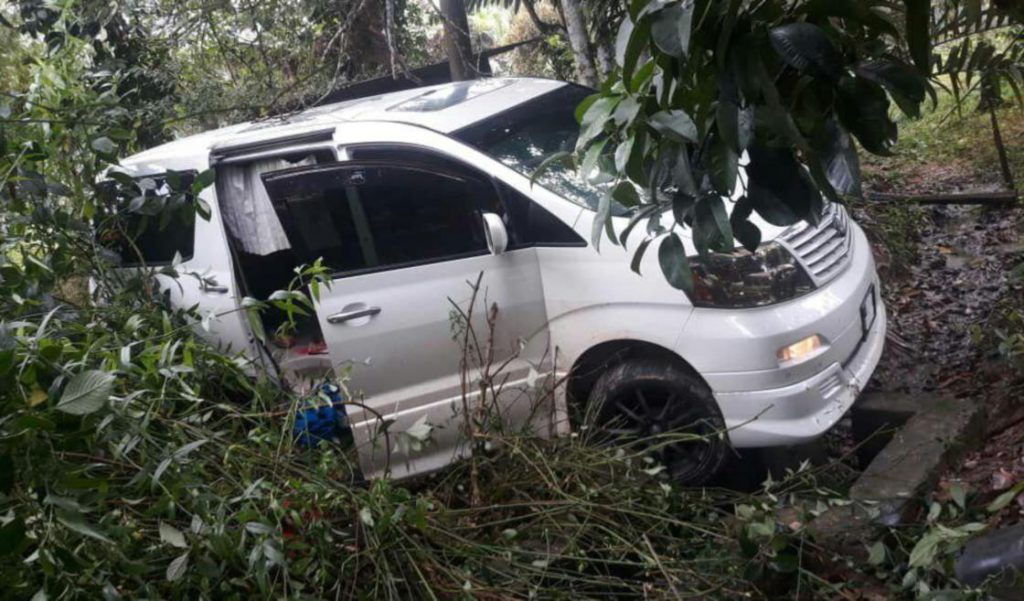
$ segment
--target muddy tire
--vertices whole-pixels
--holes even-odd
[[[710,390],[698,377],[687,370],[663,359],[651,358],[637,358],[612,366],[597,381],[588,399],[586,422],[591,424],[595,442],[650,450],[651,456],[666,468],[664,473],[678,483],[689,485],[702,484],[718,473],[726,461],[730,449],[723,418]],[[680,433],[699,435],[699,439],[670,441],[671,435]]]

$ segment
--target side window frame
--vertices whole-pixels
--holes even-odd
[[[500,202],[500,197],[489,178],[484,179],[410,161],[391,161],[347,158],[334,163],[275,171],[264,176],[264,183],[278,178],[300,176],[322,171],[343,170],[357,170],[361,168],[371,168],[402,169],[425,172],[465,180],[471,180],[483,186],[488,186],[494,189],[495,200]],[[489,254],[485,247],[478,251],[461,253],[352,269],[332,269],[330,278],[341,279],[464,259]],[[365,219],[357,219],[355,215],[351,215],[354,227],[360,240],[364,263],[367,259],[362,244],[367,239],[377,248],[372,231],[360,232],[360,227],[371,228]],[[351,211],[352,203],[351,191],[345,189],[345,201]],[[479,214],[484,209],[478,201],[474,210]],[[483,234],[483,220],[476,220],[482,236]],[[281,202],[271,196],[273,203]],[[362,207],[362,198],[357,203]]]
[[[501,214],[510,235],[510,243],[509,252],[532,248],[585,248],[589,244],[571,227],[563,222],[539,203],[527,195],[521,193],[508,183],[464,160],[430,147],[413,143],[391,142],[358,142],[344,145],[340,156],[348,157],[341,161],[355,162],[362,159],[352,156],[362,151],[371,150],[381,152],[400,152],[407,153],[412,157],[401,161],[436,166],[439,162],[442,169],[446,168],[465,173],[465,176],[489,182],[494,189],[500,206]],[[569,240],[562,242],[539,242],[533,239],[530,231],[520,231],[525,226],[513,217],[512,204],[520,201],[508,197],[512,194],[523,196],[522,202],[530,202],[530,209],[542,211],[564,229]],[[416,158],[417,154],[425,158]]]

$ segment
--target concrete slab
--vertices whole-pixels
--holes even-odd
[[[923,497],[933,489],[944,470],[963,453],[979,444],[985,433],[985,414],[983,408],[973,401],[953,399],[934,395],[867,394],[857,403],[853,417],[855,433],[858,427],[869,435],[883,429],[889,429],[887,439],[850,489],[849,497],[854,503],[848,506],[830,509],[807,525],[819,541],[843,547],[858,546],[874,537],[873,530],[880,526],[891,526],[911,520],[922,505]]]
[[[850,499],[857,501],[877,501],[882,505],[881,524],[894,525],[908,518],[917,501],[935,485],[942,472],[973,443],[980,441],[984,434],[984,412],[974,401],[950,399],[941,397],[922,397],[906,399],[894,399],[892,395],[885,395],[894,407],[918,406],[920,411],[911,416],[866,468],[851,488]],[[871,399],[871,403],[878,404],[883,399]]]

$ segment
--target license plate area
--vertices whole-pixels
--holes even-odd
[[[860,306],[860,312],[862,328],[862,340],[866,338],[877,317],[878,310],[877,309],[878,303],[875,285],[871,285],[863,299]]]

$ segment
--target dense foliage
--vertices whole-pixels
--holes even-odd
[[[994,8],[983,14],[981,2],[951,2],[947,13],[927,2],[797,1],[738,2],[638,0],[631,2],[617,39],[617,67],[599,92],[577,109],[583,132],[576,147],[583,176],[608,188],[594,232],[595,242],[603,237],[602,225],[613,243],[626,243],[638,224],[646,222],[644,239],[634,247],[638,257],[657,241],[662,269],[671,283],[684,289],[691,285],[689,262],[678,236],[681,230],[692,227],[694,244],[701,257],[713,252],[732,252],[738,243],[752,251],[761,243],[760,229],[749,220],[753,214],[778,227],[819,219],[824,201],[862,195],[858,147],[876,155],[890,155],[899,135],[892,105],[910,117],[918,117],[927,98],[936,96],[930,79],[933,60],[938,74],[953,75],[950,86],[979,70],[995,90],[1005,78],[1016,90],[1020,82],[1020,46],[1013,42],[1004,53],[987,43],[975,49],[967,38],[945,58],[933,59],[932,31],[945,44],[985,28],[1005,26],[1013,20]],[[630,226],[620,232],[613,231],[608,215],[613,201],[635,208]],[[661,215],[673,214],[675,224],[665,229]]]

